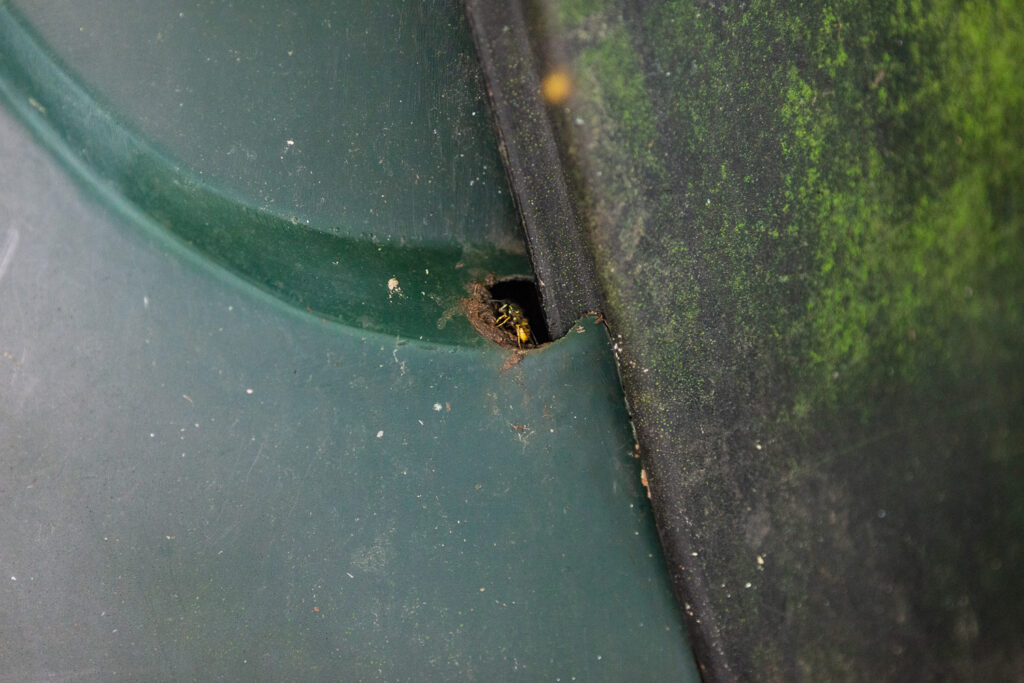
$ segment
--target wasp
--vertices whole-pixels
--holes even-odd
[[[492,303],[498,304],[495,325],[507,329],[515,335],[520,349],[524,344],[532,342],[536,346],[536,339],[533,334],[528,320],[520,306],[510,301],[496,301]]]

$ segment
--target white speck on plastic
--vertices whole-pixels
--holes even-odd
[[[440,412],[442,409],[442,405],[439,403],[435,403],[433,406],[433,410],[436,412]]]
[[[254,393],[254,389],[250,388],[248,388],[244,391],[247,395],[251,395]]]
[[[381,430],[377,432],[376,437],[377,438],[379,439],[383,437],[384,433],[383,430]]]

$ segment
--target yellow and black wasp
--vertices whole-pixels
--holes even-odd
[[[495,326],[509,330],[516,338],[520,349],[525,344],[537,345],[536,339],[531,329],[530,324],[523,310],[519,305],[509,301],[498,300],[492,302],[496,307]]]

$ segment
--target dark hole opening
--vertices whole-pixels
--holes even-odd
[[[529,323],[530,328],[537,345],[552,341],[547,326],[536,285],[532,280],[524,279],[510,279],[492,283],[488,288],[492,300],[496,302],[510,302],[519,306]]]

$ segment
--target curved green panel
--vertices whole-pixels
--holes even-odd
[[[511,367],[504,349],[430,345],[323,322],[203,264],[190,249],[140,233],[130,212],[112,210],[81,190],[5,111],[0,110],[0,514],[1,669],[4,680],[323,680],[697,680],[678,610],[671,599],[606,334],[594,321]]]
[[[365,328],[446,343],[480,344],[479,338],[457,313],[468,284],[492,272],[500,277],[529,273],[511,199],[507,193],[478,78],[467,63],[465,28],[459,13],[405,9],[404,22],[422,22],[441,51],[413,40],[382,65],[353,20],[341,24],[334,42],[326,35],[293,50],[336,49],[348,33],[361,35],[346,48],[349,61],[361,53],[362,69],[350,64],[342,71],[306,61],[306,69],[293,72],[278,63],[272,46],[290,42],[279,36],[259,51],[268,29],[252,30],[254,65],[242,81],[219,69],[175,71],[160,40],[130,23],[142,19],[115,4],[89,9],[92,21],[117,16],[115,39],[72,40],[68,29],[79,16],[25,3],[24,8],[39,23],[31,28],[8,6],[0,6],[0,91],[37,132],[98,189],[133,204],[149,219],[209,257],[285,300],[322,317]],[[172,52],[178,55],[224,48],[219,38],[242,34],[226,14],[200,16],[201,27],[186,31]],[[335,100],[300,96],[319,79],[359,91],[335,110]],[[267,105],[210,110],[210,101],[230,101],[230,97],[260,97]],[[178,111],[190,96],[197,112],[191,119]],[[273,23],[274,14],[245,14],[249,20]],[[364,25],[399,29],[406,24],[397,21]],[[33,34],[36,28],[51,36],[48,46]],[[296,21],[294,8],[278,7],[281,14]],[[289,125],[273,125],[286,117],[280,106],[292,113]],[[160,98],[181,96],[180,108]],[[278,87],[277,100],[262,90]],[[389,96],[374,84],[386,81]]]

